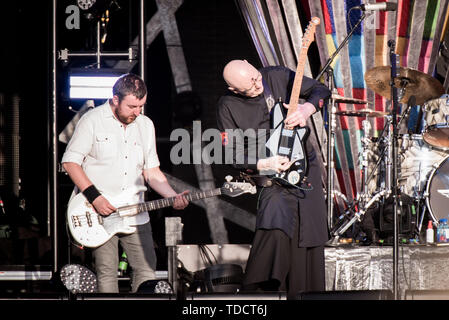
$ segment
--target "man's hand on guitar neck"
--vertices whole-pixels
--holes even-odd
[[[315,107],[312,103],[308,102],[306,102],[306,103],[298,105],[295,111],[289,114],[284,121],[287,126],[292,127],[298,126],[302,127],[306,126],[306,123],[309,117],[316,111]],[[289,105],[284,103],[284,107],[288,109],[290,107]]]
[[[259,159],[257,163],[257,169],[260,171],[267,171],[272,170],[277,172],[278,173],[286,170],[294,163],[287,158],[288,157],[276,155],[268,158],[263,159]]]

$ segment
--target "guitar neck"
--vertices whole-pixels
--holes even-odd
[[[304,71],[304,66],[306,62],[307,52],[307,48],[302,48],[299,56],[297,68],[295,76],[292,90],[289,103],[290,106],[297,106],[299,102],[299,99],[302,83]],[[287,116],[292,113],[297,109],[295,108],[289,108],[287,112]]]
[[[121,216],[130,216],[138,214],[147,211],[151,211],[168,207],[173,205],[176,197],[168,197],[170,198],[165,198],[146,202],[138,204],[125,206],[119,208],[118,211]],[[222,194],[221,188],[215,189],[193,193],[189,193],[184,196],[189,202],[205,198],[217,196]]]

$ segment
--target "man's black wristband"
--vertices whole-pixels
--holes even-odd
[[[89,202],[90,203],[92,204],[95,199],[102,194],[96,189],[96,187],[92,184],[83,191],[82,192],[83,194]]]

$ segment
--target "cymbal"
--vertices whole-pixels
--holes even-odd
[[[397,71],[398,75],[395,79],[395,88],[401,88],[405,86],[404,92],[400,102],[407,103],[412,94],[416,99],[416,104],[420,105],[431,99],[439,98],[444,93],[444,89],[441,83],[435,78],[429,75],[414,69],[399,67]],[[391,78],[391,66],[379,66],[369,69],[366,73],[364,78],[369,88],[383,97],[391,99],[391,88],[390,84]]]
[[[383,117],[389,114],[388,112],[377,111],[368,109],[363,109],[361,110],[350,110],[340,111],[336,111],[335,114],[344,116],[348,116],[367,117]]]
[[[331,98],[336,100],[335,101],[336,103],[340,103],[357,104],[367,104],[368,102],[364,100],[352,98],[344,97],[334,93]]]

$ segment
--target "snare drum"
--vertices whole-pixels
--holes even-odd
[[[424,141],[430,145],[438,148],[444,150],[449,150],[449,96],[445,95],[446,96],[436,99],[430,100],[424,104],[423,113],[424,118],[425,122],[425,128],[423,134]]]
[[[426,201],[427,207],[433,220],[437,222],[441,219],[448,217],[449,209],[449,156],[446,156],[432,171],[429,177],[429,180],[426,189]]]
[[[434,166],[449,153],[442,150],[438,150],[426,144],[423,140],[422,135],[415,134],[411,135],[405,134],[398,141],[399,148],[398,152],[400,165],[398,176],[398,184],[402,192],[412,197],[419,198],[423,196],[428,179],[429,173],[436,167]]]

